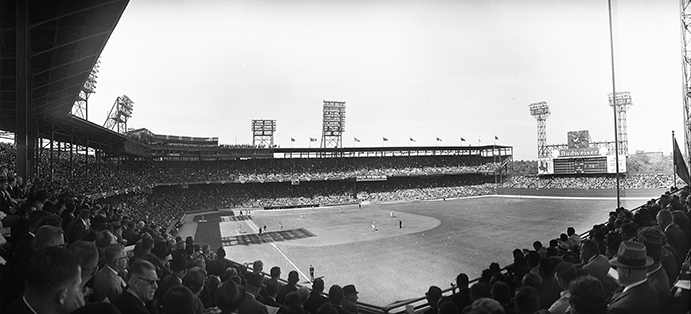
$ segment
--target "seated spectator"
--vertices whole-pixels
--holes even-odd
[[[569,306],[571,314],[604,314],[607,310],[607,306],[606,302],[607,298],[597,278],[590,276],[582,276],[573,280],[569,288]]]
[[[516,314],[534,314],[538,309],[540,300],[538,294],[537,290],[531,287],[520,287],[522,288],[517,289],[514,295],[514,308]]]
[[[115,306],[110,303],[106,302],[96,302],[90,303],[84,306],[79,308],[71,313],[69,314],[91,314],[95,313],[102,314],[121,314],[119,310]]]
[[[473,310],[481,309],[486,311],[491,314],[505,314],[504,310],[501,304],[497,301],[490,298],[482,298],[473,302],[472,307]]]
[[[342,302],[344,298],[344,294],[342,289],[340,286],[336,285],[332,285],[329,291],[328,296],[329,303],[336,309],[338,314],[349,314],[349,312],[345,311],[342,307]]]
[[[245,288],[246,295],[242,304],[238,310],[238,313],[268,314],[268,310],[267,306],[263,304],[256,300],[256,298],[259,294],[260,290],[264,287],[263,282],[263,276],[260,274],[250,273]]]
[[[559,286],[562,290],[560,294],[560,298],[553,303],[549,308],[549,313],[554,314],[564,314],[566,311],[569,305],[568,301],[570,296],[569,291],[570,284],[573,280],[577,278],[577,273],[576,269],[572,263],[564,262],[558,264],[555,271],[555,275]]]
[[[85,297],[91,296],[91,290],[85,286],[95,275],[98,270],[97,264],[98,262],[98,251],[95,244],[93,242],[81,241],[75,241],[69,248],[77,258],[79,264],[81,268],[81,282],[78,296],[76,301],[77,303],[75,307],[78,308],[83,306],[86,304]]]
[[[72,252],[64,248],[52,247],[47,247],[37,251],[30,259],[26,278],[23,298],[16,299],[12,305],[6,309],[4,313],[69,313],[76,309],[81,282],[81,273],[78,261]]]
[[[158,278],[156,274],[155,266],[149,262],[144,260],[137,260],[130,265],[127,281],[127,289],[112,301],[112,304],[116,306],[120,312],[124,313],[143,314],[156,314],[155,310],[150,311],[149,308],[153,309],[157,307],[154,296],[157,286]],[[153,305],[149,302],[154,302]]]
[[[214,302],[217,307],[221,310],[221,314],[225,314],[236,313],[236,312],[244,302],[246,295],[245,289],[239,286],[232,281],[229,280],[220,284],[217,288],[214,295]]]
[[[539,297],[539,309],[548,309],[556,300],[560,298],[560,294],[561,290],[554,275],[554,270],[555,268],[553,264],[549,259],[544,258],[540,260],[539,269],[539,274],[542,279],[537,289]]]
[[[513,313],[513,310],[510,305],[511,294],[511,290],[507,283],[499,281],[493,284],[491,290],[491,298],[499,303],[502,307],[504,313],[509,314]]]
[[[297,283],[299,280],[299,274],[295,271],[290,271],[289,273],[288,280],[288,284],[281,288],[278,293],[276,299],[276,301],[280,304],[284,304],[285,300],[285,296],[290,292],[298,291],[297,290]]]
[[[615,293],[609,300],[607,311],[614,313],[658,313],[660,305],[658,293],[647,279],[646,270],[653,262],[652,258],[647,256],[645,245],[636,242],[624,241],[621,244],[616,258],[610,260],[610,264],[617,269],[618,277],[620,282],[624,288],[623,291]]]
[[[357,304],[358,296],[358,292],[354,285],[350,284],[343,287],[344,295],[344,299],[342,303],[343,308],[347,311],[358,314]]]
[[[458,310],[461,310],[473,303],[470,298],[470,289],[468,288],[469,280],[468,276],[464,273],[460,273],[456,278],[456,286],[458,287],[459,291],[452,296],[452,301],[455,303]]]
[[[290,292],[286,297],[286,301],[284,306],[280,309],[278,313],[283,314],[303,314],[307,313],[302,306],[301,299],[297,292]]]
[[[206,273],[205,269],[198,267],[193,267],[186,273],[182,281],[182,285],[186,287],[193,293],[195,301],[195,313],[200,314],[204,311],[204,306],[199,296],[199,295],[204,287],[206,277]]]
[[[664,234],[657,227],[645,227],[640,230],[638,238],[638,242],[645,245],[647,256],[653,259],[653,264],[647,268],[647,278],[651,285],[657,290],[660,302],[661,308],[666,310],[666,305],[670,298],[670,293],[671,285],[664,269],[661,264],[661,260],[667,252],[662,250]]]
[[[430,286],[428,290],[425,294],[427,301],[427,302],[430,307],[424,314],[437,314],[438,308],[437,310],[437,305],[439,300],[442,296],[442,291],[439,287],[435,286]]]

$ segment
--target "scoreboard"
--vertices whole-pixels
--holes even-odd
[[[555,156],[551,158],[540,158],[538,161],[538,175],[566,174],[611,174],[616,173],[616,155],[604,155],[592,156],[575,156],[563,157]],[[619,159],[619,173],[626,173],[626,156],[620,154]]]

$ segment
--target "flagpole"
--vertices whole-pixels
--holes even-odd
[[[608,0],[609,25],[610,45],[611,60],[612,82],[612,91],[613,89],[612,97],[613,101],[614,121],[615,145],[615,162],[616,176],[615,174],[616,182],[617,208],[621,207],[620,199],[619,156],[618,130],[617,125],[617,100],[616,95],[615,72],[614,54],[613,37],[612,12],[612,7],[611,0]]]
[[[672,130],[672,144],[673,152],[672,150],[673,160],[672,179],[674,189],[676,190],[677,189],[676,182],[676,169],[677,161],[675,151],[674,153],[675,137],[674,130]]]

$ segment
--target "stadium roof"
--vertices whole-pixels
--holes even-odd
[[[17,58],[22,49],[18,49],[17,36],[25,28],[19,26],[22,21],[17,19],[22,8],[17,4],[26,5],[26,33],[27,75],[31,83],[31,89],[27,92],[33,104],[33,113],[29,110],[28,114],[35,117],[38,136],[93,147],[122,147],[126,137],[70,115],[70,111],[99,56],[130,0],[44,0],[14,1],[0,1],[0,130],[14,132],[18,131],[17,118],[17,68],[24,63],[23,58]]]

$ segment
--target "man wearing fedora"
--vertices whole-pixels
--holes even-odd
[[[171,263],[170,266],[172,274],[165,277],[161,280],[155,294],[156,299],[159,303],[162,301],[163,297],[167,291],[171,288],[175,286],[182,285],[182,281],[185,276],[190,265],[189,264],[184,254],[175,254]]]
[[[609,262],[612,267],[616,268],[619,280],[622,286],[614,294],[609,300],[607,310],[611,313],[639,313],[643,314],[658,313],[660,304],[658,294],[654,287],[650,283],[647,278],[647,268],[653,264],[653,259],[647,256],[646,247],[642,244],[637,242],[625,241],[620,244],[617,255]]]
[[[435,286],[430,286],[428,290],[425,294],[428,304],[431,307],[423,314],[437,314],[438,311],[437,304],[439,300],[442,296],[442,291],[439,287]]]
[[[268,314],[268,310],[267,306],[263,304],[256,300],[256,298],[259,294],[260,290],[264,287],[263,281],[264,277],[260,274],[254,273],[250,273],[247,278],[247,283],[245,287],[246,295],[244,301],[238,310],[238,314]]]
[[[638,241],[646,246],[647,255],[653,259],[654,263],[647,268],[647,277],[652,286],[657,290],[661,307],[664,308],[670,298],[670,293],[671,285],[664,269],[661,264],[661,259],[669,254],[667,250],[662,250],[664,235],[661,230],[655,227],[644,227],[639,232]]]
[[[350,284],[343,287],[344,295],[344,299],[342,303],[343,308],[348,311],[354,313],[358,313],[357,305],[358,295],[359,292],[356,289],[354,285]]]

